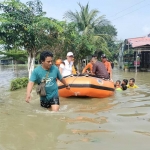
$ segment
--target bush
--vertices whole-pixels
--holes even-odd
[[[11,81],[11,86],[10,90],[12,91],[26,87],[27,87],[28,82],[28,78],[24,77],[22,78],[18,78]]]

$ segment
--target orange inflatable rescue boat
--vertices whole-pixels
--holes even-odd
[[[71,97],[75,96],[80,97],[84,97],[101,98],[108,97],[113,95],[115,90],[114,87],[114,83],[109,80],[107,80],[95,77],[95,76],[76,75],[73,75],[65,77],[66,82],[70,85],[70,89],[69,90],[59,81],[58,80],[59,96],[62,97]]]

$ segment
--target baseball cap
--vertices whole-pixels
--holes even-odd
[[[106,58],[106,56],[107,55],[103,54],[102,53],[101,58]]]
[[[73,56],[73,53],[72,52],[68,52],[67,55],[68,56]]]

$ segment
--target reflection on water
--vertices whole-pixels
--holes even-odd
[[[150,73],[145,73],[141,72],[136,74],[133,72],[125,72],[121,71],[116,68],[113,70],[114,74],[114,80],[134,77],[136,80],[136,84],[140,87],[137,89],[129,89],[123,92],[117,91],[114,96],[102,99],[86,98],[83,99],[79,98],[60,98],[61,106],[60,111],[56,113],[47,110],[40,107],[39,98],[36,94],[35,89],[33,90],[32,95],[33,96],[31,101],[28,105],[25,101],[25,95],[26,89],[22,89],[17,91],[11,92],[8,90],[10,81],[17,76],[27,76],[26,67],[20,67],[17,74],[13,71],[12,67],[2,67],[0,70],[0,80],[1,78],[0,88],[3,92],[0,93],[0,150],[25,150],[29,149],[34,150],[49,150],[53,149],[75,150],[79,149],[80,150],[84,149],[88,150],[95,149],[114,150],[118,149],[125,150],[142,150],[140,149],[149,150],[150,144],[149,145],[150,136],[150,83],[149,79]]]

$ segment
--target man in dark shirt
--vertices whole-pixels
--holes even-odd
[[[103,63],[98,61],[96,57],[92,57],[91,62],[92,60],[93,66],[92,74],[97,76],[98,77],[102,78],[109,79],[109,75],[106,69],[106,68]]]

